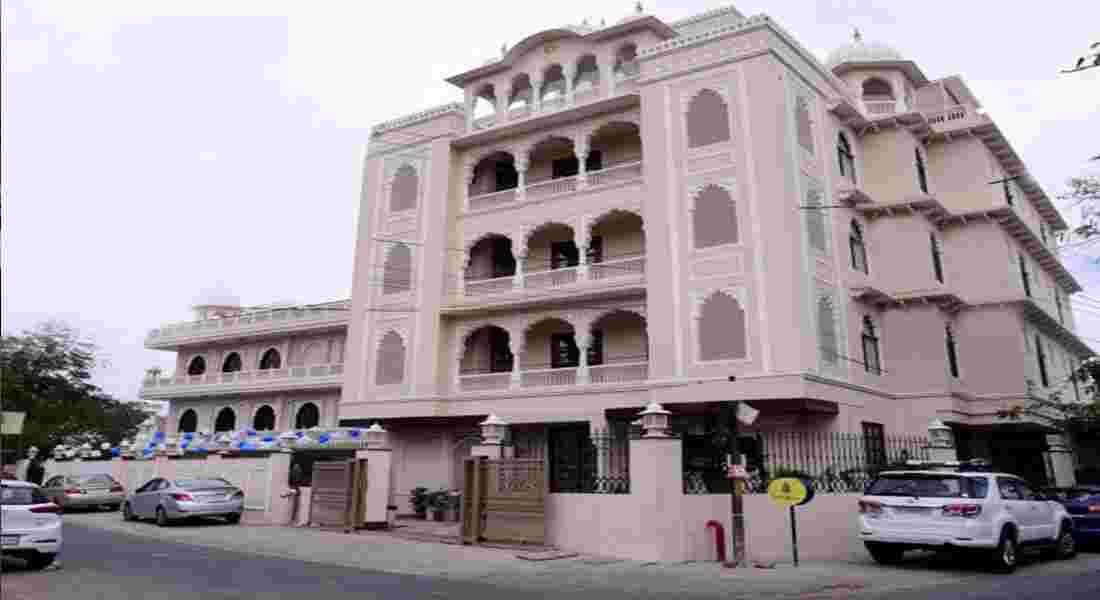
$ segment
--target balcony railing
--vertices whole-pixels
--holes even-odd
[[[512,372],[463,371],[459,373],[457,385],[458,391],[462,393],[506,390],[518,387],[526,388],[582,385],[589,384],[616,384],[646,381],[649,374],[647,356],[627,358],[589,367],[589,376],[587,381],[582,381],[579,375],[580,367],[545,368],[546,364],[522,370],[514,377]]]
[[[576,266],[572,266],[555,269],[531,271],[518,276],[510,276],[482,279],[466,279],[463,283],[463,295],[467,298],[476,298],[501,294],[507,294],[516,290],[552,290],[586,282],[614,280],[624,278],[644,278],[646,271],[646,254],[631,254],[588,264],[586,270]]]
[[[585,183],[588,188],[641,181],[644,175],[642,159],[638,157],[635,161],[618,163],[599,170],[587,172],[584,176]],[[528,199],[544,198],[578,191],[581,175],[550,179],[545,179],[526,183],[522,196]],[[520,188],[486,193],[470,196],[468,202],[469,210],[474,211],[500,207],[517,202],[521,197]]]
[[[559,368],[528,370],[521,371],[521,379],[523,387],[540,387],[577,385],[577,368],[571,367],[569,368]]]
[[[648,380],[648,360],[641,362],[630,362],[598,365],[590,367],[590,379],[593,384],[620,383],[643,381]]]
[[[511,372],[493,372],[491,373],[466,373],[460,374],[459,381],[459,387],[461,392],[468,392],[487,391],[509,389],[511,381]]]
[[[496,119],[495,115],[489,115],[484,117],[476,118],[473,122],[473,126],[475,130],[485,129],[492,127],[496,123]]]
[[[525,288],[535,289],[554,288],[572,284],[578,281],[577,267],[566,267],[564,268],[545,270],[527,273],[524,282]]]
[[[222,332],[238,334],[257,332],[282,326],[335,323],[346,322],[348,315],[347,310],[337,307],[332,308],[288,309],[275,309],[246,313],[240,315],[167,325],[150,331],[146,339],[148,344],[168,343],[192,337],[204,337],[216,335]]]
[[[875,115],[892,114],[896,112],[896,102],[893,100],[865,100],[864,104],[868,113]]]
[[[646,258],[644,254],[638,254],[591,264],[589,270],[589,278],[592,280],[601,280],[626,276],[633,276],[637,275],[644,276],[646,265]]]
[[[344,364],[324,364],[326,365],[296,366],[284,368],[224,373],[218,372],[199,375],[178,375],[166,377],[148,377],[143,380],[142,392],[168,393],[177,391],[183,393],[201,387],[212,392],[224,391],[229,392],[241,387],[263,387],[269,383],[275,387],[285,382],[293,384],[313,380],[343,376]],[[214,386],[213,391],[206,386]]]
[[[513,290],[514,284],[514,276],[506,276],[486,279],[473,279],[465,281],[465,295],[472,296],[485,295],[505,292]]]

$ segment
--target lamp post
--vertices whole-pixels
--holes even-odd
[[[930,447],[930,459],[935,463],[941,463],[958,464],[958,459],[954,440],[952,429],[937,418],[929,423],[927,430],[929,435]]]

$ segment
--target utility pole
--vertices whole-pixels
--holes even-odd
[[[731,523],[731,562],[726,566],[737,567],[745,567],[747,554],[743,504],[743,499],[739,489],[738,480],[730,477]],[[727,448],[727,476],[731,474],[736,465],[740,465],[740,454],[738,446],[738,437],[739,425],[738,420],[739,402],[734,401],[722,403],[720,411],[722,422],[726,424],[728,433]]]

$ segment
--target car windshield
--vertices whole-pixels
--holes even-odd
[[[177,480],[174,482],[176,486],[183,489],[197,489],[223,487],[228,487],[233,485],[223,479],[217,478],[219,479],[189,479]]]
[[[1073,502],[1095,502],[1100,503],[1100,489],[1072,489],[1067,491],[1065,495],[1066,501]]]
[[[49,499],[36,487],[26,487],[22,486],[16,487],[11,487],[5,486],[0,488],[0,505],[31,505],[48,503]]]
[[[977,478],[966,478],[955,475],[917,474],[885,474],[874,480],[867,490],[867,495],[948,498],[985,498],[988,492],[988,481]]]
[[[110,476],[105,474],[99,474],[97,475],[89,475],[78,478],[79,482],[86,485],[112,485],[117,482]]]

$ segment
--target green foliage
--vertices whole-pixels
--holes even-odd
[[[63,323],[47,322],[21,334],[0,336],[0,378],[4,410],[26,411],[22,441],[24,447],[35,445],[46,453],[59,443],[108,442],[115,444],[135,433],[148,414],[134,405],[123,403],[107,394],[91,382],[92,371],[97,366],[95,345],[79,336],[78,332]]]
[[[1067,208],[1076,209],[1080,218],[1080,223],[1063,234],[1061,238],[1062,248],[1079,247],[1093,245],[1100,239],[1100,176],[1089,175],[1080,177],[1070,178],[1069,183],[1070,189],[1066,193],[1059,195],[1059,199],[1067,202]]]
[[[998,412],[998,418],[1017,420],[1027,417],[1034,419],[1071,436],[1086,434],[1091,435],[1100,434],[1100,358],[1093,357],[1081,364],[1066,383],[1045,397],[1032,395],[1028,401]],[[1072,389],[1075,384],[1080,394],[1080,402]]]
[[[452,495],[447,489],[441,489],[427,494],[427,505],[429,509],[436,512],[448,510],[453,507]]]
[[[428,509],[428,490],[424,487],[414,487],[410,492],[410,496],[409,503],[415,514],[425,514]]]

